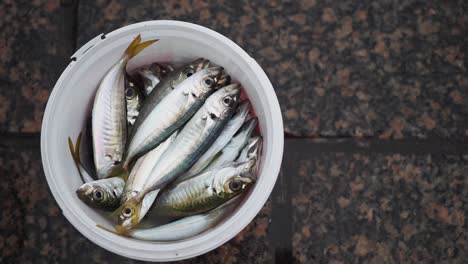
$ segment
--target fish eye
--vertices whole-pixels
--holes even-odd
[[[127,98],[133,98],[135,95],[135,90],[132,88],[128,88],[125,90],[125,94]]]
[[[210,87],[214,84],[214,80],[210,78],[206,78],[204,81],[205,84],[209,87]]]
[[[194,74],[194,70],[193,69],[189,69],[186,73],[186,77],[189,77],[193,75]]]
[[[126,217],[130,217],[132,215],[132,211],[134,211],[130,208],[125,208],[123,212],[123,216]]]
[[[98,201],[101,201],[102,200],[104,196],[101,190],[97,189],[93,191],[93,198]]]
[[[233,99],[229,96],[225,96],[227,97],[224,97],[222,101],[223,101],[224,105],[228,106],[232,106],[233,102]]]
[[[234,180],[229,183],[229,189],[234,192],[240,191],[242,188],[242,183],[240,181]]]

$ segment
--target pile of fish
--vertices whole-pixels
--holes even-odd
[[[240,199],[240,195],[253,185],[256,179],[258,161],[262,145],[262,138],[256,134],[257,119],[249,112],[250,104],[248,100],[240,101],[241,88],[239,84],[233,83],[222,67],[212,65],[208,60],[201,58],[179,67],[156,63],[127,73],[126,66],[128,61],[157,40],[142,42],[139,35],[130,44],[120,59],[105,75],[99,85],[94,101],[91,120],[91,136],[94,168],[86,170],[80,157],[81,133],[74,144],[69,137],[70,152],[84,184],[77,189],[77,196],[88,206],[105,211],[109,211],[117,222],[114,233],[145,240],[166,241],[185,239],[203,232],[217,224],[232,211]],[[159,226],[142,229],[139,223],[146,217],[171,217],[173,221]]]

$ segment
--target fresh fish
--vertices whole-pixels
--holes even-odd
[[[232,163],[226,166],[199,174],[188,180],[174,184],[163,190],[151,210],[159,215],[174,216],[187,216],[202,213],[213,209],[245,191],[254,183],[255,179],[254,171],[256,160],[251,159],[244,162],[238,163]]]
[[[80,133],[76,140],[75,147],[70,137],[68,137],[68,139],[69,149],[76,167],[81,178],[84,183],[94,181],[93,177],[86,170],[83,166],[81,162],[80,155],[80,147],[81,143],[82,133]]]
[[[133,129],[128,139],[132,139],[135,132],[147,117],[160,102],[179,84],[191,76],[195,73],[203,69],[207,69],[210,65],[209,61],[203,58],[199,58],[183,66],[178,69],[168,73],[166,77],[160,80],[145,100],[145,103],[140,110],[139,116],[133,125]]]
[[[120,177],[112,177],[104,179],[85,183],[81,186],[76,191],[79,198],[86,204],[91,207],[108,211],[114,210],[119,207],[122,194],[125,183],[124,179]]]
[[[144,91],[133,82],[126,78],[125,83],[125,94],[127,113],[127,117],[128,127],[131,127],[134,123],[139,114],[139,112],[143,103],[144,99]]]
[[[253,159],[258,160],[259,158],[262,146],[263,139],[261,136],[257,136],[249,139],[246,145],[242,150],[238,158],[237,158],[236,162],[240,162],[245,161],[248,159]]]
[[[214,141],[230,118],[236,107],[239,99],[240,91],[238,84],[233,84],[220,89],[210,96],[203,105],[184,127],[170,147],[162,156],[155,165],[141,192],[122,205],[119,219],[119,223],[122,227],[127,229],[135,227],[142,219],[158,194],[159,190],[164,187],[185,171],[189,169]]]
[[[125,84],[124,82],[127,62],[145,48],[158,40],[152,40],[140,43],[142,38],[139,34],[130,44],[118,62],[106,73],[98,87],[94,102],[92,113],[92,133],[94,158],[97,174],[100,179],[108,177],[117,173],[116,169],[118,168],[123,156],[126,143],[127,133],[127,126],[125,100]]]
[[[248,114],[250,105],[248,101],[245,101],[240,104],[232,118],[231,118],[215,141],[210,147],[197,161],[189,170],[181,176],[177,178],[177,182],[179,182],[190,178],[195,175],[199,173],[205,169],[216,156],[229,142],[237,131],[241,128]]]
[[[139,68],[132,73],[130,77],[136,84],[140,84],[143,89],[145,96],[148,96],[162,79],[166,77],[170,73],[175,70],[171,65],[167,64],[154,63],[148,66]]]
[[[154,166],[160,158],[162,154],[166,151],[173,142],[177,136],[178,132],[177,131],[157,147],[146,154],[137,160],[131,171],[128,179],[125,185],[124,192],[122,196],[121,203],[123,203],[140,192],[142,189],[144,184],[151,172]]]
[[[128,170],[132,161],[141,156],[159,144],[175,131],[185,124],[188,120],[203,104],[206,99],[214,90],[217,85],[214,78],[221,74],[223,69],[219,67],[211,67],[213,68],[203,69],[195,73],[180,84],[156,106],[153,110],[140,125],[138,128],[134,128],[135,132],[128,146],[128,149],[123,164],[124,169]]]
[[[174,241],[186,239],[204,232],[215,226],[231,213],[240,200],[239,198],[235,198],[208,212],[183,218],[161,226],[147,229],[136,229],[128,231],[128,236],[138,239],[153,241]]]
[[[253,132],[257,124],[257,118],[252,118],[244,123],[244,124],[238,132],[224,148],[219,156],[211,162],[204,170],[210,170],[221,167],[234,161],[235,161],[239,154],[242,149],[246,145],[248,140]]]

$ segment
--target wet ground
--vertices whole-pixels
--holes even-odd
[[[41,164],[39,142],[42,115],[50,92],[74,51],[95,36],[135,22],[157,19],[174,19],[196,23],[213,29],[234,40],[259,62],[272,82],[280,102],[285,128],[285,150],[282,168],[275,190],[260,214],[235,238],[212,252],[185,262],[196,263],[466,263],[468,248],[467,218],[468,182],[468,77],[467,73],[468,5],[465,1],[249,1],[105,1],[66,0],[58,1],[4,1],[0,2],[0,171],[2,178],[0,185],[0,263],[51,263],[56,262],[121,263],[134,262],[99,248],[77,232],[62,215],[47,186]]]

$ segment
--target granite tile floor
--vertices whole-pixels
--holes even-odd
[[[216,1],[184,0],[177,1],[79,0],[15,1],[5,0],[0,2],[0,206],[0,263],[132,263],[139,262],[118,256],[95,245],[75,230],[62,215],[47,186],[42,169],[39,142],[42,115],[50,92],[75,50],[95,36],[129,24],[152,19],[175,19],[196,23],[214,29],[235,41],[260,63],[272,82],[281,105],[286,135],[284,159],[278,181],[268,202],[256,218],[240,234],[224,245],[207,254],[181,262],[188,263],[466,263],[468,259],[467,223],[468,171],[468,86],[466,45],[468,41],[468,4],[463,0],[447,1],[350,1],[309,0],[297,1]]]

